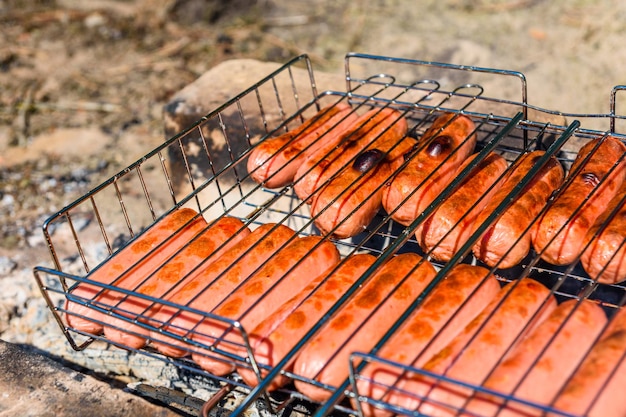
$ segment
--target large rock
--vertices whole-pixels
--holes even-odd
[[[164,107],[163,117],[165,138],[169,139],[189,128],[205,116],[275,71],[280,68],[282,64],[246,59],[224,61],[175,94]],[[218,169],[229,162],[232,155],[240,155],[247,145],[246,136],[262,133],[266,127],[260,117],[247,117],[245,129],[241,121],[241,115],[234,111],[238,106],[230,106],[229,110],[220,115],[220,119],[214,118],[203,124],[202,133],[212,159],[209,167],[203,152],[200,152],[196,161],[193,156],[199,153],[193,149],[204,149],[205,145],[199,134],[193,133],[185,136],[185,140],[181,142],[185,149],[187,161],[176,147],[169,147],[168,163],[174,190],[178,195],[185,195],[190,191],[188,177],[187,166],[201,170],[193,175],[204,178],[210,177],[209,169]],[[293,97],[296,91],[302,104],[312,96],[312,82],[307,70],[294,64],[289,72],[285,71],[275,78],[275,84],[267,83],[255,92],[248,95],[239,102],[240,112],[245,115],[258,115],[261,111],[256,97],[264,103],[263,108],[266,118],[279,117],[276,95],[281,97],[282,110],[288,115],[298,110]],[[341,74],[332,74],[316,71],[314,83],[318,94],[328,90],[345,91],[345,80]],[[225,147],[220,122],[227,127],[229,136],[240,140],[234,140]],[[278,92],[274,92],[274,84]]]

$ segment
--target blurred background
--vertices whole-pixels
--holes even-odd
[[[299,54],[308,53],[316,71],[343,74],[343,57],[349,51],[521,71],[528,79],[529,104],[564,112],[608,113],[611,87],[626,83],[624,38],[626,27],[626,2],[611,0],[573,0],[566,2],[539,0],[162,0],[0,0],[0,283],[5,289],[7,281],[32,283],[32,265],[50,261],[40,227],[50,215],[164,141],[162,111],[171,96],[220,62],[241,57],[282,63]],[[24,314],[32,289],[4,291],[0,298],[0,337],[8,338],[9,321]]]

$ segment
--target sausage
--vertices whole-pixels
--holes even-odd
[[[223,253],[248,235],[250,231],[239,219],[227,216],[218,218],[192,240],[154,273],[142,280],[138,281],[134,288],[130,288],[130,282],[123,286],[128,289],[132,289],[138,293],[157,298],[163,297],[172,287],[183,285],[190,278],[187,274],[203,263],[208,264],[215,260]],[[135,349],[143,347],[146,343],[149,332],[148,328],[132,324],[120,318],[108,315],[105,320],[104,331],[106,338],[113,342]],[[101,297],[101,301],[113,306],[116,313],[131,319],[136,319],[145,323],[145,318],[157,311],[158,305],[145,299],[107,290]]]
[[[303,302],[299,296],[293,297],[281,306],[278,310],[258,324],[249,334],[256,361],[260,364],[270,366],[278,364],[295,345],[327,312],[366,270],[373,264],[376,259],[373,255],[363,253],[351,255],[338,265],[331,267],[308,285],[303,291],[308,296]],[[237,369],[244,382],[250,386],[255,386],[258,382],[257,375],[248,367],[241,366]],[[267,389],[274,390],[283,386],[289,381],[284,375],[280,375],[271,382]],[[290,363],[286,369],[290,370],[294,363]]]
[[[415,156],[412,151],[404,155],[409,161],[383,189],[382,203],[385,210],[395,221],[405,226],[413,222],[452,180],[459,167],[472,153],[476,144],[475,125],[469,117],[452,113],[447,113],[438,117],[425,133],[415,148]]]
[[[254,148],[250,154],[246,165],[252,179],[268,188],[280,188],[293,181],[295,173],[302,163],[313,153],[327,142],[336,143],[341,137],[342,133],[351,127],[358,117],[347,103],[340,102],[324,108],[293,131],[285,133],[275,138],[267,139]]]
[[[583,268],[591,278],[603,283],[613,284],[626,280],[626,182],[625,180],[618,194],[612,199],[604,213],[600,216],[588,232],[585,238],[585,249],[580,259]]]
[[[322,189],[326,182],[354,160],[356,156],[367,148],[375,147],[383,148],[378,139],[391,128],[397,132],[395,136],[400,137],[405,134],[408,129],[406,119],[402,117],[399,112],[390,108],[374,108],[359,117],[349,130],[345,132],[339,140],[339,144],[329,143],[318,150],[306,161],[299,168],[295,176],[294,190],[299,198],[310,204],[313,200],[311,197]],[[396,143],[397,139],[386,145],[390,148]]]
[[[184,285],[164,298],[170,302],[209,312],[220,303],[231,292],[284,245],[295,237],[295,232],[287,226],[273,223],[268,223],[258,227],[242,240],[209,265],[194,272]],[[181,357],[189,354],[189,345],[183,341],[166,335],[163,330],[181,336],[188,336],[202,317],[201,315],[163,304],[149,319],[150,324],[159,330],[151,330],[150,337],[153,346],[163,354],[174,357]]]
[[[610,417],[623,416],[626,411],[626,402],[623,395],[626,371],[626,361],[624,353],[622,351],[621,362],[616,368],[615,372],[600,394],[589,413],[589,417]]]
[[[485,388],[538,404],[547,406],[554,398],[569,378],[601,332],[607,321],[606,316],[602,308],[592,301],[571,299],[562,303],[539,325],[513,349],[503,362],[497,366],[483,384]],[[538,409],[515,402],[504,403],[499,397],[490,398],[480,394],[467,405],[468,412],[487,417],[497,415],[501,417],[538,414]]]
[[[475,220],[501,185],[504,179],[504,173],[508,166],[507,161],[501,156],[495,153],[490,153],[476,165],[458,187],[416,230],[416,238],[421,248],[436,260],[448,262],[453,256],[467,241],[475,229],[474,224]],[[468,165],[474,163],[475,154],[459,168],[458,172],[462,172]]]
[[[504,211],[502,215],[491,225],[473,247],[472,250],[477,259],[491,267],[508,268],[518,264],[530,252],[531,242],[532,226],[551,195],[561,184],[564,178],[564,171],[557,159],[552,156]],[[508,196],[540,158],[544,155],[544,151],[534,151],[523,155],[517,160],[506,180],[476,219],[476,227],[483,223]]]
[[[392,258],[383,264],[362,287],[324,326],[310,341],[297,357],[293,367],[294,374],[332,386],[337,386],[349,376],[349,355],[356,350],[369,351],[382,336],[433,279],[437,273],[433,265],[415,253],[403,253]],[[296,389],[314,401],[324,401],[330,397],[331,392],[296,378],[295,383]]]
[[[626,415],[626,399],[623,394],[626,383],[626,308],[621,307],[615,314],[600,339],[595,345],[554,402],[554,408],[558,410],[573,413],[582,413],[591,417],[620,417]]]
[[[207,224],[203,217],[193,209],[187,208],[181,208],[171,212],[158,221],[154,225],[131,241],[118,252],[88,275],[89,279],[103,284],[116,285],[127,279],[135,277],[142,279],[148,276],[155,271],[168,259],[197,234],[205,228]],[[95,335],[101,334],[103,329],[101,322],[106,318],[106,314],[91,308],[84,304],[82,300],[97,303],[103,292],[102,288],[95,285],[84,283],[80,283],[70,291],[71,295],[66,302],[67,313],[65,318],[69,327],[84,332]],[[78,302],[71,300],[75,297],[80,298]]]
[[[472,384],[477,384],[483,381],[489,372],[508,350],[522,337],[544,320],[556,307],[556,301],[548,288],[531,278],[522,278],[503,287],[489,305],[464,328],[452,341],[426,362],[422,368],[427,371]],[[447,408],[437,405],[435,401],[441,401],[445,404],[457,404],[460,398],[462,404],[469,393],[464,387],[438,382],[421,375],[407,375],[401,382],[400,387],[410,394],[402,394],[403,398],[402,406],[410,410],[418,409],[426,415],[446,415]],[[427,395],[429,400],[420,401]]]
[[[536,251],[545,261],[557,265],[566,265],[575,262],[583,249],[585,235],[598,217],[604,212],[609,202],[617,193],[626,176],[626,146],[619,140],[609,136],[604,139],[591,140],[581,148],[570,170],[570,180],[542,215],[533,233],[532,243]]]
[[[278,309],[288,294],[298,294],[314,279],[340,260],[339,252],[333,243],[318,236],[311,235],[297,239],[274,255],[259,271],[254,273],[248,280],[228,296],[212,313],[222,318],[239,321],[243,329],[252,329],[264,319]],[[234,331],[227,323],[205,317],[197,326],[192,336],[193,341],[207,345],[215,344],[218,337],[228,341],[218,343],[216,347],[227,350],[234,343],[244,343],[239,331]],[[215,375],[224,375],[236,369],[234,364],[207,355],[206,349],[194,348],[192,358],[202,368]]]
[[[398,152],[401,154],[413,146],[414,140],[408,137],[403,139],[394,135],[390,132],[390,140],[400,140],[397,147],[387,154],[377,148],[364,151],[355,159],[354,164],[345,168],[324,187],[315,197],[311,207],[311,214],[314,219],[315,224],[323,233],[330,234],[337,238],[345,238],[354,236],[363,231],[372,221],[381,207],[384,184],[390,179],[396,169],[402,165],[402,158],[393,156]]]
[[[419,368],[447,344],[496,296],[500,289],[498,281],[486,268],[464,264],[460,264],[455,266],[424,300],[422,305],[418,307],[377,353],[377,357],[400,364]],[[365,379],[358,379],[357,386],[359,394],[391,404],[400,405],[401,399],[394,398],[394,390],[387,392],[386,386],[393,386],[402,376],[401,368],[377,362],[370,362],[359,374]],[[362,406],[364,415],[369,416],[391,415],[364,403]]]

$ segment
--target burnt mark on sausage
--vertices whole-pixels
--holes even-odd
[[[383,298],[388,291],[388,288],[392,287],[396,282],[396,275],[392,272],[384,272],[378,276],[371,287],[361,293],[355,301],[355,305],[359,307],[359,308],[370,309],[381,303]]]
[[[288,316],[286,320],[286,324],[287,328],[292,329],[298,329],[302,327],[305,323],[306,321],[306,315],[304,312],[298,311],[294,311],[293,313]]]
[[[145,237],[141,239],[136,241],[131,247],[132,252],[141,254],[149,252],[150,250],[158,244],[158,237],[154,236],[149,237]]]
[[[596,174],[588,172],[584,172],[586,173],[581,173],[580,175],[584,183],[591,186],[596,187],[599,185],[600,181]]]
[[[425,150],[426,155],[435,158],[448,154],[452,151],[454,143],[454,139],[449,135],[440,135],[431,140]],[[410,150],[403,155],[405,161],[407,161],[413,157],[419,150],[422,146],[422,143],[416,143]]]
[[[438,157],[444,154],[449,153],[452,148],[453,142],[454,142],[452,137],[448,135],[442,135],[435,138],[431,141],[426,149],[427,154],[432,157]]]
[[[353,163],[353,168],[361,173],[365,173],[370,170],[383,160],[386,154],[380,150],[376,149],[370,149],[363,152],[357,156]]]
[[[341,315],[336,317],[338,318],[332,322],[331,327],[336,330],[340,331],[349,327],[353,321],[353,315],[349,313],[344,313]]]

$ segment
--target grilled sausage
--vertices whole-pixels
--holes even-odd
[[[414,140],[408,137],[403,139],[392,135],[389,139],[400,140],[397,147],[388,154],[378,149],[370,149],[363,152],[355,159],[354,164],[350,165],[337,174],[316,196],[311,206],[311,214],[317,227],[323,232],[339,238],[345,238],[354,236],[363,231],[370,223],[381,208],[382,196],[384,185],[391,177],[396,169],[402,165],[402,159],[401,155],[413,146]]]
[[[588,415],[590,417],[614,417],[626,415],[626,400],[623,395],[625,383],[626,369],[626,358],[622,350],[621,362],[616,368],[614,373],[598,397]]]
[[[300,353],[294,364],[294,374],[332,386],[337,386],[349,376],[349,354],[356,350],[369,351],[379,339],[432,280],[436,274],[434,267],[418,255],[413,253],[403,253],[385,262],[353,297],[325,325]],[[314,401],[322,401],[330,397],[331,392],[298,379],[295,383],[297,389]]]
[[[357,116],[352,110],[348,104],[341,102],[324,108],[293,131],[285,133],[275,138],[267,139],[254,148],[250,154],[247,165],[247,169],[252,179],[268,188],[278,188],[286,185],[293,181],[295,173],[302,163],[313,153],[328,141],[336,144],[343,133],[357,120]]]
[[[598,217],[604,212],[609,202],[617,193],[626,176],[626,146],[619,140],[609,136],[605,140],[597,139],[589,142],[581,148],[570,170],[570,175],[575,175],[540,218],[533,233],[532,245],[543,259],[555,265],[566,265],[575,262],[583,249],[585,235]]]
[[[254,273],[246,282],[228,296],[212,313],[220,317],[238,321],[244,330],[253,328],[280,307],[287,295],[300,293],[310,282],[340,260],[339,252],[333,243],[318,236],[311,235],[296,240],[274,255],[259,271]],[[227,342],[218,343],[217,347],[228,350],[229,342],[243,343],[240,332],[232,330],[227,323],[213,319],[205,318],[197,326],[191,338],[196,342],[208,345],[214,344],[218,338],[223,337]],[[234,370],[234,364],[207,355],[205,349],[194,348],[192,358],[199,366],[215,375],[224,375]]]
[[[143,279],[155,271],[195,235],[204,229],[207,224],[203,217],[191,208],[180,208],[168,214],[143,233],[139,235],[126,246],[89,274],[88,279],[104,284],[116,285],[130,278],[137,279]],[[66,304],[67,313],[65,317],[68,325],[74,329],[95,335],[102,333],[103,325],[96,321],[103,321],[107,315],[87,306],[82,302],[97,302],[104,290],[100,287],[85,283],[79,283],[71,292],[71,297]],[[79,297],[78,303],[70,299],[74,297]]]
[[[531,226],[547,202],[552,193],[560,186],[564,178],[564,170],[555,157],[549,160],[505,210],[501,216],[493,223],[476,243],[473,248],[473,253],[479,260],[492,267],[496,265],[500,268],[508,268],[517,264],[529,253],[531,245]],[[477,227],[484,222],[493,212],[508,196],[544,153],[543,151],[535,151],[526,154],[519,158],[505,181],[475,221]]]
[[[497,294],[500,289],[498,281],[486,268],[464,264],[459,264],[453,268],[426,298],[421,306],[416,309],[407,320],[377,353],[378,357],[400,364],[419,368],[454,338]],[[394,390],[387,392],[386,386],[393,386],[402,376],[402,370],[398,367],[371,361],[359,374],[365,379],[358,379],[357,386],[359,394],[391,404],[400,405],[401,399],[394,398]],[[391,414],[374,408],[366,404],[362,404],[364,416],[382,416]]]
[[[556,306],[556,302],[549,289],[531,278],[524,278],[504,286],[489,305],[464,328],[452,341],[424,364],[423,369],[433,373],[475,384],[482,382],[492,368],[513,345],[552,312]],[[419,409],[423,414],[436,416],[440,413],[446,414],[446,408],[437,405],[435,401],[441,401],[445,404],[457,405],[459,399],[467,398],[468,391],[462,387],[454,386],[419,375],[410,375],[402,379],[398,387],[413,395],[403,394],[402,406],[410,410]],[[429,400],[420,401],[427,395]]]
[[[158,298],[163,297],[172,287],[181,286],[191,278],[187,275],[201,263],[209,264],[248,235],[250,231],[239,219],[232,217],[220,217],[199,234],[153,274],[138,282],[136,287],[132,289],[138,293]],[[150,331],[145,327],[132,324],[120,318],[108,315],[105,320],[104,335],[111,341],[135,349],[143,347],[146,343]],[[113,311],[128,318],[146,322],[146,318],[158,310],[158,305],[145,299],[133,296],[127,296],[118,292],[107,290],[100,299],[114,307]],[[128,284],[123,284],[127,289],[131,289]]]
[[[348,257],[339,265],[331,267],[317,279],[311,282],[302,292],[309,295],[303,303],[299,296],[293,297],[285,303],[274,313],[261,322],[250,333],[250,339],[256,361],[263,365],[274,366],[282,360],[285,356],[295,345],[327,312],[332,306],[359,277],[373,264],[376,259],[372,254],[356,254]],[[246,384],[254,386],[259,382],[256,375],[249,367],[239,367],[238,372]],[[273,390],[283,386],[288,382],[288,378],[280,375],[271,382],[267,389]],[[285,369],[291,369],[292,363]]]
[[[452,257],[467,241],[475,229],[474,224],[475,220],[501,185],[504,179],[504,173],[508,167],[507,162],[503,157],[495,153],[490,153],[480,162],[476,166],[459,186],[433,213],[428,219],[416,229],[416,238],[422,249],[435,259],[441,261],[449,261]],[[459,168],[458,173],[474,162],[475,154]]]
[[[448,113],[437,118],[431,127],[426,131],[416,147],[417,154],[410,152],[405,156],[410,159],[407,163],[386,186],[383,191],[382,203],[385,210],[394,220],[403,225],[408,225],[417,218],[422,211],[427,207],[450,182],[460,166],[472,153],[476,144],[475,126],[472,120],[467,116]]]
[[[339,144],[329,143],[318,150],[306,161],[299,167],[295,177],[294,189],[299,198],[311,204],[313,195],[321,190],[327,181],[349,164],[360,153],[369,148],[376,148],[383,151],[390,149],[407,130],[407,123],[405,118],[401,117],[400,113],[390,108],[374,108],[359,117],[349,130],[345,132],[339,140]],[[392,141],[386,141],[380,142],[381,136],[391,128],[396,134],[388,133],[384,135],[388,137],[391,136]]]
[[[174,292],[163,298],[170,302],[209,312],[220,303],[231,292],[284,245],[295,237],[295,232],[287,226],[268,223],[258,227],[236,245],[230,249],[212,263],[204,268],[196,270],[186,283]],[[150,318],[149,323],[160,330],[150,331],[150,336],[153,346],[166,355],[174,357],[182,357],[189,353],[189,344],[164,334],[164,330],[180,336],[190,336],[190,333],[201,319],[201,315],[163,304]]]
[[[538,326],[513,349],[504,361],[497,366],[483,384],[484,387],[506,394],[511,394],[516,398],[547,406],[551,402],[581,361],[606,324],[606,316],[602,308],[592,301],[580,301],[573,299],[562,303]],[[500,397],[489,398],[485,395],[480,395],[468,404],[467,410],[482,416],[514,416],[539,414],[535,408],[515,402],[504,404]]]
[[[614,316],[598,342],[594,346],[578,369],[569,381],[554,403],[554,408],[563,411],[573,413],[582,413],[591,417],[620,417],[626,415],[626,399],[623,394],[626,383],[626,308],[622,307]]]
[[[625,180],[618,194],[612,199],[604,213],[599,217],[587,234],[585,241],[586,248],[581,256],[581,263],[584,269],[592,279],[596,279],[600,282],[612,284],[626,280],[626,182]]]

